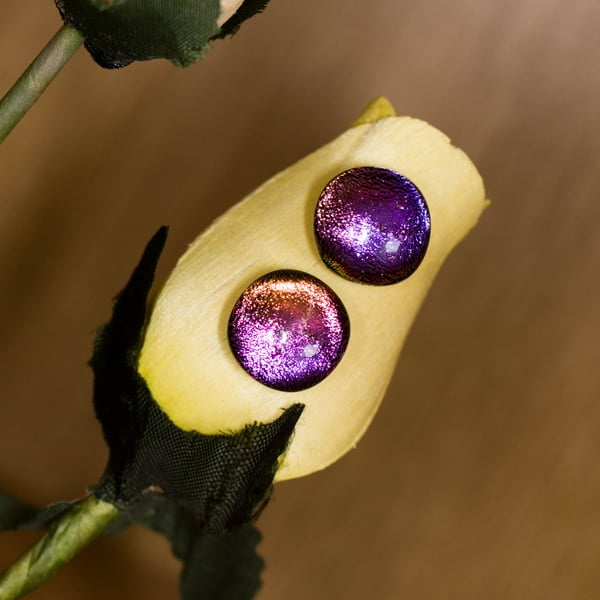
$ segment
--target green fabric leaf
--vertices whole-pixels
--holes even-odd
[[[120,523],[116,521],[108,533],[118,533],[120,528],[132,522],[141,524],[165,536],[172,544],[173,553],[184,563],[180,584],[182,600],[249,600],[254,598],[260,587],[260,574],[264,566],[264,561],[257,553],[256,548],[261,539],[261,534],[250,523],[224,534],[211,534],[204,531],[187,511],[160,494],[149,494],[139,503],[120,517]]]
[[[28,529],[45,529],[55,520],[68,511],[76,501],[66,501],[53,503],[41,509],[16,497],[16,496],[0,491],[0,531],[12,531]]]
[[[65,22],[70,23],[84,35],[86,47],[96,62],[105,68],[116,68],[125,66],[135,61],[165,58],[180,66],[186,66],[200,59],[207,50],[209,41],[220,33],[217,23],[220,12],[220,0],[54,0]]]
[[[215,600],[251,600],[260,588],[260,573],[264,566],[263,560],[256,552],[256,548],[261,538],[260,534],[252,525],[248,524],[227,534],[219,535],[207,534],[196,536],[185,561],[180,587],[183,600],[201,600],[208,598]]]
[[[0,491],[0,531],[6,531],[19,529],[21,524],[29,520],[38,512],[37,508],[12,495]]]

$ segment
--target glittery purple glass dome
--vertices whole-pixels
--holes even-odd
[[[423,259],[428,246],[431,226],[429,211],[423,195],[409,179],[397,172],[379,167],[365,166],[350,169],[341,173],[329,182],[320,195],[316,208],[314,226],[317,247],[324,262],[332,269],[347,279],[369,284],[384,285],[396,283],[410,276],[417,268]]]
[[[254,378],[268,387],[285,391],[299,391],[315,385],[332,372],[344,354],[348,343],[350,327],[347,313],[340,299],[328,286],[318,279],[301,271],[289,270],[279,270],[266,274],[248,286],[234,305],[229,319],[228,332],[230,347],[241,366]]]

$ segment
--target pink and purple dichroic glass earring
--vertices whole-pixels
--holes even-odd
[[[323,189],[316,205],[314,227],[316,243],[322,259],[328,266],[344,278],[357,282],[375,285],[394,284],[410,276],[422,262],[428,246],[431,226],[429,210],[423,196],[417,187],[406,176],[388,169],[371,166],[362,166],[347,170],[334,177]]]
[[[303,272],[294,270],[278,270],[266,274],[249,285],[241,295],[232,309],[228,326],[228,338],[234,356],[247,373],[266,386],[279,390],[292,392],[304,390],[317,384],[330,374],[340,361],[347,347],[350,330],[348,315],[341,301],[332,289],[315,277]]]

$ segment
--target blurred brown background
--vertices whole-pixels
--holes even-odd
[[[266,12],[246,24],[237,37],[215,44],[206,61],[182,71],[165,62],[138,64],[116,72],[103,71],[81,50],[0,149],[0,487],[40,504],[77,497],[100,476],[107,454],[90,403],[91,374],[86,365],[95,329],[109,316],[112,297],[124,283],[148,238],[161,223],[171,225],[171,237],[160,269],[163,277],[189,242],[216,217],[262,181],[341,132],[370,98],[385,93],[400,113],[421,117],[446,132],[480,168],[493,204],[469,238],[452,255],[433,288],[408,341],[389,394],[366,437],[347,458],[318,475],[280,485],[260,524],[265,537],[261,549],[268,563],[261,599],[585,599],[600,598],[600,371],[599,366],[600,158],[600,5],[594,0],[444,0],[305,1],[273,0]],[[164,541],[148,532],[133,530],[118,538],[98,541],[31,598],[50,600],[73,598],[126,600],[176,598],[178,566]],[[0,9],[0,90],[6,90],[61,23],[51,1],[4,0]],[[36,536],[0,534],[0,568]]]

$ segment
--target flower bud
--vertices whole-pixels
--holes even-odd
[[[221,8],[221,12],[217,23],[220,27],[226,22],[233,16],[243,3],[243,0],[221,0],[220,4]]]
[[[165,58],[180,66],[187,66],[203,57],[211,40],[234,33],[244,21],[263,9],[269,0],[181,0],[175,3],[170,0],[54,0],[65,22],[75,27],[85,37],[85,45],[94,60],[104,68],[120,68],[137,61]]]
[[[138,367],[158,405],[180,429],[208,434],[241,430],[251,422],[272,423],[289,405],[300,403],[306,405],[276,476],[277,481],[301,476],[326,467],[356,445],[370,423],[386,391],[403,344],[434,277],[450,251],[476,223],[486,203],[481,176],[464,153],[452,145],[445,135],[421,120],[396,116],[388,102],[381,98],[370,105],[350,130],[272,178],[225,214],[191,244],[160,291],[151,312]],[[330,374],[314,386],[292,392],[268,387],[248,374],[237,361],[228,342],[228,322],[232,309],[246,288],[267,273],[288,269],[304,272],[326,284],[344,304],[350,323],[349,343],[342,358]],[[322,261],[313,232],[315,208],[322,190],[336,175],[355,167],[377,167],[401,174],[416,186],[427,203],[431,221],[430,243],[418,268],[407,279],[391,285],[367,285],[340,276]]]

